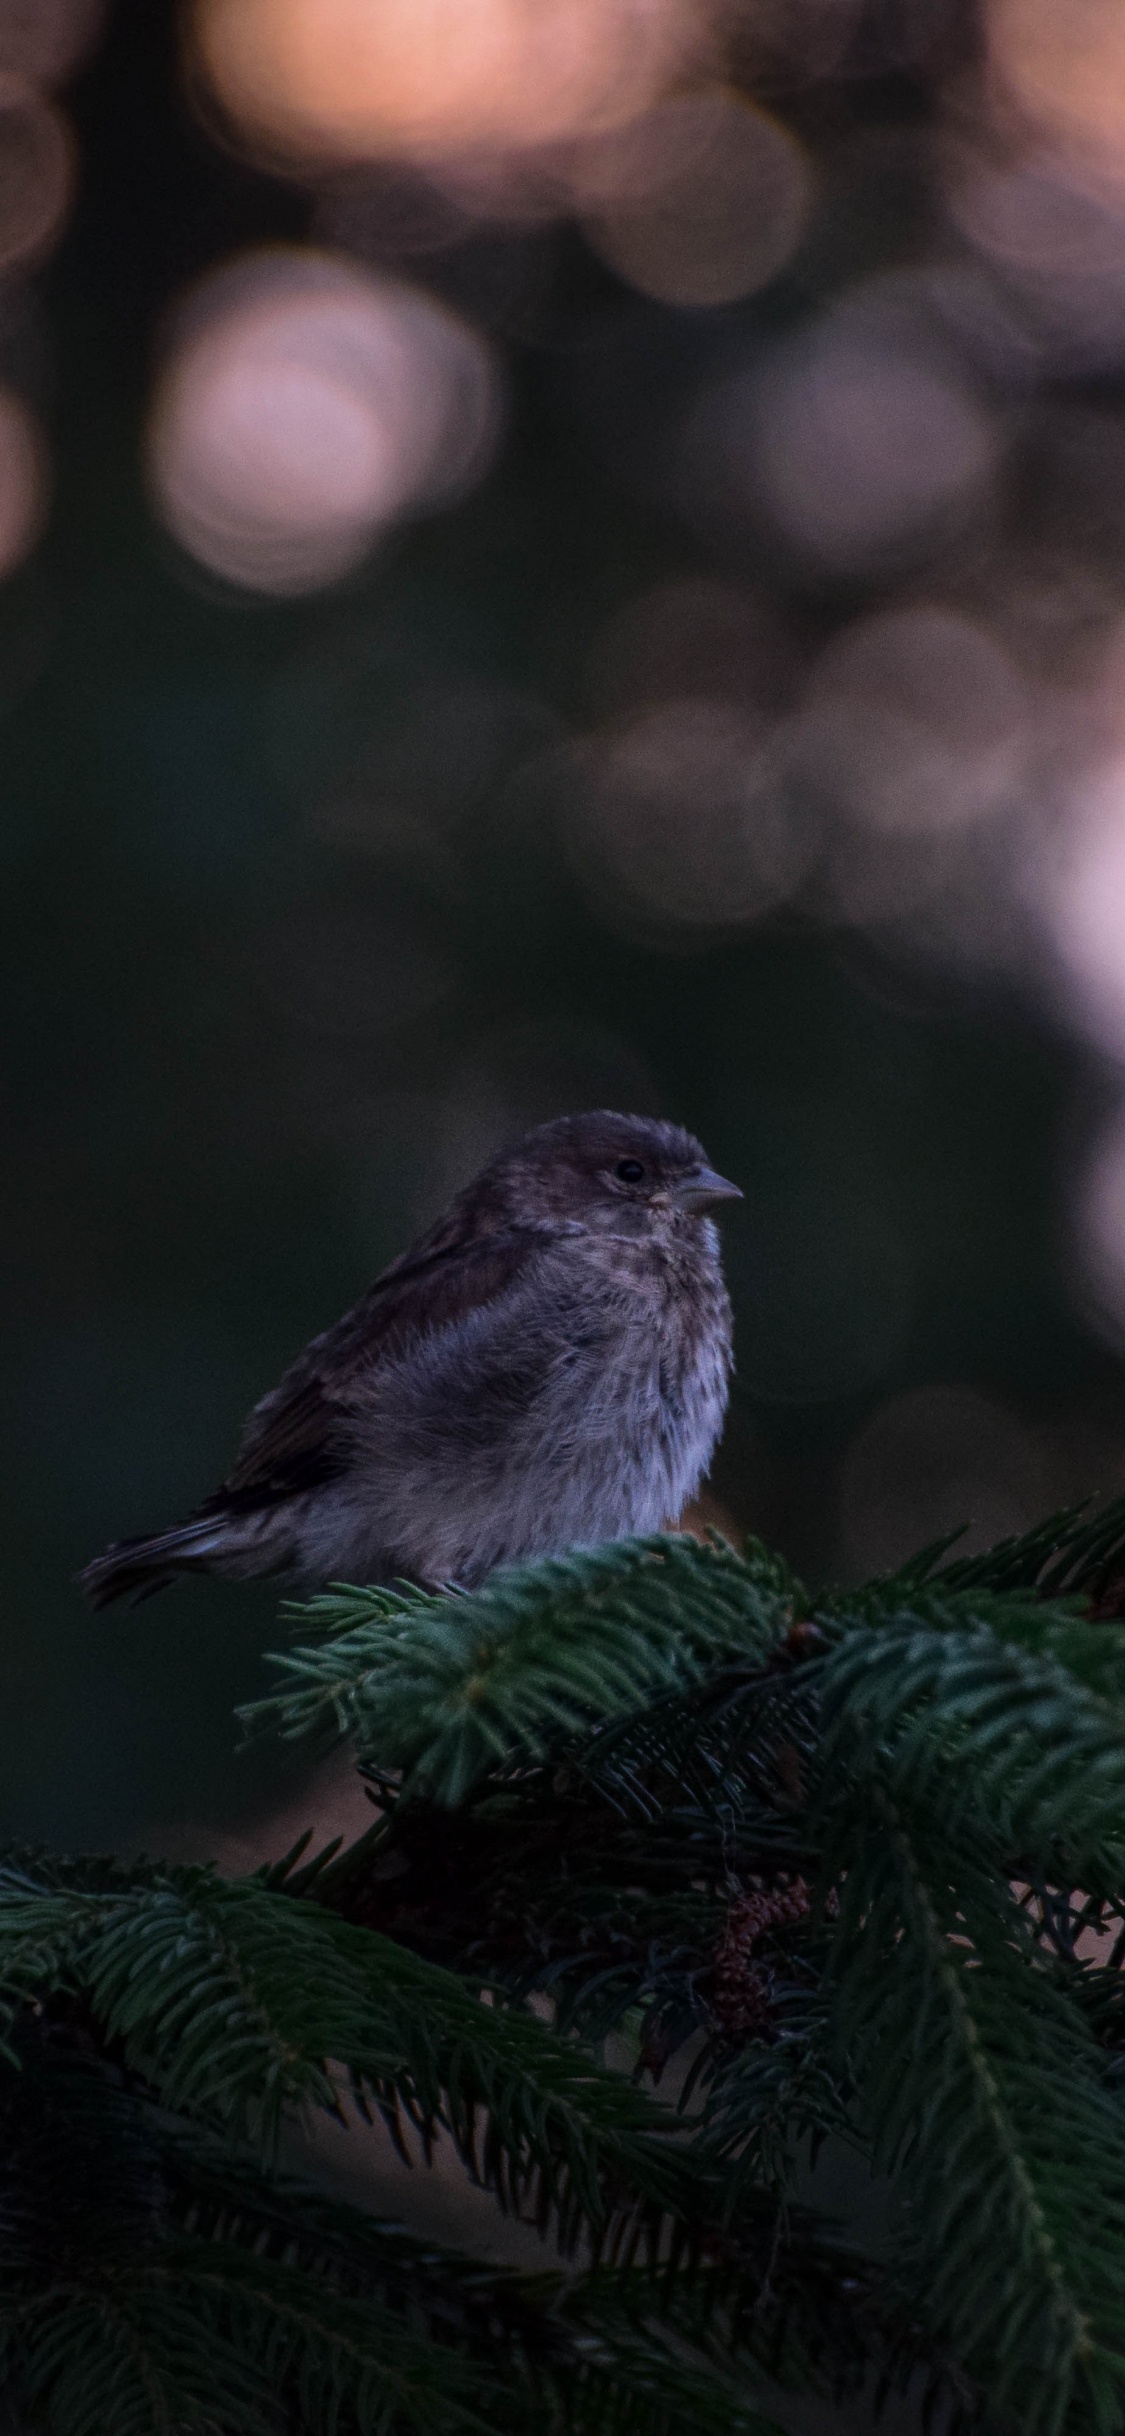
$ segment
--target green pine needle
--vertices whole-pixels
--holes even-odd
[[[406,1774],[411,1789],[455,1806],[490,1767],[543,1758],[603,1719],[630,1711],[654,1695],[697,1681],[716,1663],[737,1656],[762,1661],[793,1618],[794,1585],[782,1566],[757,1549],[742,1559],[722,1540],[665,1536],[633,1541],[499,1573],[475,1594],[439,1597],[415,1591],[339,1590],[298,1611],[323,1638],[272,1659],[284,1679],[282,1691],[242,1712],[245,1722],[299,1737],[324,1726],[354,1736],[358,1752]]]

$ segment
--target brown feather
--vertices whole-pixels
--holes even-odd
[[[416,1248],[392,1262],[353,1309],[308,1345],[250,1414],[234,1466],[224,1483],[198,1510],[203,1514],[240,1511],[274,1503],[340,1476],[348,1466],[351,1443],[350,1419],[384,1359],[400,1356],[411,1342],[488,1304],[517,1280],[530,1258],[561,1230],[544,1225],[473,1234],[464,1221],[452,1226],[449,1214]]]

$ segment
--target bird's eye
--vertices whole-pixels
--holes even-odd
[[[644,1181],[646,1170],[641,1162],[633,1158],[625,1158],[618,1162],[615,1171],[617,1178],[628,1184],[638,1184]]]

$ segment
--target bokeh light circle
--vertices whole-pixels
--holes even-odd
[[[1114,756],[1079,789],[1057,851],[1041,882],[1043,909],[1054,948],[1060,958],[1068,1009],[1080,1027],[1112,1054],[1125,1058],[1125,757]]]
[[[698,925],[724,927],[752,920],[791,894],[805,872],[805,843],[788,818],[769,729],[759,716],[723,701],[688,698],[660,703],[619,724],[587,745],[581,813],[570,844],[584,873],[630,927],[684,932]]]
[[[676,306],[713,306],[731,302],[764,286],[787,262],[803,234],[812,199],[812,180],[806,156],[795,138],[775,120],[731,92],[715,91],[671,98],[578,161],[576,184],[589,240],[607,263],[640,291]]]
[[[686,0],[198,0],[194,22],[197,51],[204,75],[222,104],[251,141],[296,160],[327,161],[389,156],[427,160],[570,141],[624,123],[652,104],[699,43],[701,11]]]
[[[854,313],[828,315],[781,348],[741,411],[742,434],[728,424],[728,444],[741,442],[747,482],[755,478],[773,518],[800,552],[842,573],[874,567],[932,543],[961,522],[986,491],[998,458],[998,433],[974,384],[941,347]]]
[[[47,455],[36,423],[23,401],[11,389],[0,385],[0,580],[6,578],[23,562],[38,538],[46,513],[48,489]]]
[[[1117,366],[1125,350],[1125,211],[1122,194],[1083,183],[1080,166],[1042,148],[999,159],[985,147],[963,147],[950,153],[946,190],[949,215],[992,273],[991,317],[998,339],[1008,325],[1008,370],[1016,374],[1021,349],[1024,374],[1037,363],[1063,373]]]
[[[104,0],[0,0],[0,69],[15,72],[49,85],[70,74],[93,44],[99,32],[105,12]]]
[[[494,361],[480,337],[454,315],[413,289],[312,250],[292,248],[243,257],[201,285],[165,366],[154,401],[149,438],[150,481],[159,512],[177,540],[212,572],[267,594],[300,593],[333,581],[358,563],[384,528],[398,518],[456,495],[485,465],[499,425]]]
[[[597,631],[590,654],[587,682],[591,698],[605,714],[618,715],[674,699],[717,699],[762,713],[772,709],[791,689],[798,664],[797,647],[776,604],[766,593],[710,575],[697,573],[669,578],[630,596]]]
[[[1063,148],[1083,164],[1087,176],[1121,187],[1125,184],[1125,13],[1111,0],[1031,0],[990,0],[986,20],[990,62],[998,87]]]
[[[1076,1185],[1070,1196],[1070,1239],[1072,1283],[1084,1317],[1117,1354],[1125,1353],[1125,1103],[1119,1102],[1104,1119],[1081,1164]]]
[[[5,272],[39,259],[59,234],[69,206],[74,186],[74,152],[67,125],[55,107],[20,74],[4,70],[0,75],[0,271]]]
[[[979,623],[943,604],[919,603],[907,608],[883,611],[850,624],[823,654],[809,682],[792,735],[792,766],[818,799],[867,829],[916,839],[965,829],[1007,802],[1020,774],[1025,751],[1028,708],[1023,680],[1000,645]]]

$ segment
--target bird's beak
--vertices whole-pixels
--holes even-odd
[[[672,1198],[681,1207],[693,1213],[701,1212],[721,1203],[743,1199],[741,1189],[709,1167],[705,1166],[695,1170],[672,1188]]]

